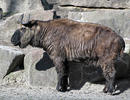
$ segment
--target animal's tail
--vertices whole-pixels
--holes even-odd
[[[122,61],[125,63],[123,59],[122,59],[124,56],[125,44],[125,42],[122,37],[119,36],[118,39],[118,44],[119,48],[118,49],[118,53],[117,60]]]
[[[122,58],[125,48],[125,42],[123,38],[120,38],[120,42],[121,48],[120,55]]]

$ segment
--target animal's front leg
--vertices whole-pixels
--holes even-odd
[[[54,62],[55,64],[57,73],[58,81],[56,89],[59,91],[63,92],[67,91],[68,81],[68,72],[66,67],[68,67],[64,65],[62,58],[58,57],[57,57]]]
[[[56,89],[59,91],[63,92],[67,91],[68,81],[68,76],[62,76],[58,75],[58,81]]]

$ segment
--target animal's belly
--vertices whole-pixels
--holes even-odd
[[[98,66],[98,58],[96,57],[76,57],[78,58],[68,59],[68,61],[70,61],[80,63],[85,63],[83,64],[91,65]]]
[[[80,57],[76,58],[70,59],[70,61],[79,62],[84,62],[88,60],[90,58],[88,57],[83,58],[85,57]]]

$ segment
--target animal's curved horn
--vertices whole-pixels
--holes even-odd
[[[30,15],[29,13],[28,17],[26,21],[23,21],[24,15],[23,13],[19,18],[17,22],[19,24],[25,25],[28,24],[29,20],[30,20]]]
[[[24,14],[22,14],[19,18],[17,22],[19,24],[21,24],[22,20],[23,20]]]

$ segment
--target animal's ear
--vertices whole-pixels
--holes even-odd
[[[27,22],[29,23],[24,23],[22,24],[23,26],[31,28],[33,26],[37,24],[37,21],[36,20],[32,20],[32,21]]]

